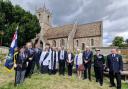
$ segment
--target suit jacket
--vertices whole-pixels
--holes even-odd
[[[25,70],[27,66],[27,62],[26,64],[27,60],[27,55],[24,51],[24,57],[22,57],[22,56],[19,52],[17,59],[16,58],[16,63],[17,65],[16,70]]]
[[[105,64],[105,60],[103,55],[101,54],[97,55],[94,55],[94,67],[103,68],[103,64]]]
[[[93,55],[93,52],[91,51],[90,50],[88,54],[87,51],[84,51],[83,54],[83,63],[85,59],[87,61],[89,62],[86,64],[91,63]]]
[[[67,51],[64,51],[64,61],[66,61],[67,57]],[[60,52],[62,51],[59,51],[58,54],[58,61],[62,60],[60,58]]]
[[[73,65],[74,63],[74,56],[72,52],[71,54],[71,62],[72,60],[71,64]],[[68,57],[68,53],[67,56],[67,61],[69,60]],[[69,63],[67,62],[67,66]]]
[[[35,48],[34,60],[38,63],[39,63],[40,58],[42,51],[42,50],[38,48],[38,53]]]
[[[110,72],[118,73],[119,72],[124,69],[123,68],[122,56],[118,54],[115,54],[115,57],[111,56],[113,55],[111,54],[107,56],[107,67],[109,68]]]
[[[35,61],[34,58],[35,51],[32,47],[31,49],[31,53],[29,49],[28,48],[25,52],[27,53],[27,58],[28,62],[32,62]],[[29,60],[29,58],[32,58],[32,60]]]

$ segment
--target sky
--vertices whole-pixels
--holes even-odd
[[[14,5],[19,5],[24,9],[27,11],[29,11],[33,14],[35,14],[36,9],[41,8],[44,6],[44,2],[45,4],[45,6],[51,11],[52,15],[52,24],[53,26],[57,26],[74,23],[75,23],[76,19],[78,23],[81,24],[89,23],[97,21],[103,21],[103,42],[104,46],[107,46],[111,44],[115,36],[123,36],[125,39],[128,38],[128,0],[10,0],[13,4]]]

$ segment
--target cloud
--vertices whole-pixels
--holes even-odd
[[[123,36],[125,39],[128,38],[128,24],[127,26],[128,20],[128,0],[11,0],[11,2],[15,5],[19,5],[26,10],[32,12],[34,15],[37,8],[43,7],[44,2],[45,3],[47,8],[52,12],[52,16],[53,18],[52,22],[54,26],[62,25],[67,24],[74,23],[76,19],[80,24],[87,23],[88,23],[101,20],[103,21],[103,36],[104,40],[103,41],[105,46],[111,44],[114,37],[117,36]]]

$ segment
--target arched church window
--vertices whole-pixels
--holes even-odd
[[[82,43],[82,50],[85,50],[85,43]]]
[[[77,48],[79,44],[77,39],[76,42]]]
[[[52,44],[55,48],[56,46],[56,41],[54,40],[53,39]]]
[[[47,18],[48,16],[48,22],[50,20],[50,16],[48,14]]]
[[[60,46],[65,46],[65,42],[64,39],[61,39],[60,42]]]
[[[94,39],[91,39],[91,46],[94,46]]]
[[[40,18],[41,14],[41,13],[38,14]]]
[[[40,46],[43,50],[43,43],[44,42],[40,41]]]

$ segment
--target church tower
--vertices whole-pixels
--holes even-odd
[[[43,8],[40,8],[36,11],[36,15],[39,21],[41,27],[41,31],[40,31],[39,36],[40,40],[43,42],[43,46],[44,48],[46,41],[47,43],[47,40],[44,36],[45,32],[50,28],[51,28],[51,23],[52,15],[50,11],[45,7],[45,6],[44,4]]]

